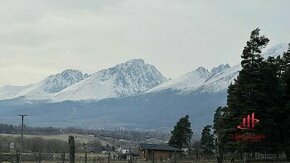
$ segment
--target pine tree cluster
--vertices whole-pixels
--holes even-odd
[[[228,87],[228,93],[227,106],[218,108],[214,116],[214,126],[215,134],[217,138],[216,142],[217,150],[221,155],[224,150],[233,151],[238,150],[243,151],[247,150],[247,151],[260,149],[275,152],[283,152],[288,153],[288,157],[289,159],[290,136],[290,43],[289,48],[282,56],[275,57],[263,58],[261,55],[262,50],[266,47],[269,41],[267,37],[260,35],[260,29],[257,28],[252,32],[249,40],[243,50],[241,63],[242,68],[236,80]],[[255,130],[251,131],[242,131],[235,127],[242,123],[242,118],[254,112],[259,122],[255,127]],[[255,134],[261,134],[265,135],[265,138],[256,142],[242,141],[237,142],[232,139],[232,136],[237,133],[242,134],[246,134],[250,133]]]

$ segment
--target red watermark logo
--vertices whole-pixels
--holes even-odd
[[[255,128],[255,124],[259,123],[260,121],[259,119],[255,119],[255,113],[253,112],[254,113],[250,114],[243,118],[242,123],[243,124],[238,125],[237,128],[243,130],[253,130]]]
[[[243,118],[242,122],[243,123],[235,127],[238,129],[243,130],[253,130],[255,129],[255,125],[259,123],[260,121],[260,120],[255,118],[255,114],[254,112],[250,114]],[[264,134],[246,133],[242,134],[236,134],[232,135],[232,138],[236,141],[240,141],[255,142],[260,141],[266,137]]]
[[[241,141],[254,142],[261,141],[261,140],[266,138],[267,137],[263,134],[252,134],[248,133],[246,134],[236,134],[232,135],[232,139],[235,141]]]

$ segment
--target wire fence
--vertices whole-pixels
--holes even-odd
[[[215,155],[206,155],[198,157],[174,159],[160,160],[145,160],[138,158],[129,158],[121,159],[112,155],[108,155],[92,153],[75,153],[75,162],[78,163],[216,163],[217,161]],[[69,153],[22,153],[21,158],[23,163],[69,163]],[[253,163],[257,162],[261,163],[266,162],[288,162],[284,155],[280,155],[268,154],[268,155],[260,153],[257,155],[257,153],[239,153],[234,161],[236,163],[246,163],[250,162]],[[0,153],[0,163],[4,162],[19,163],[19,153],[13,153],[15,154],[7,153]],[[224,163],[228,163],[232,162],[231,158],[234,154],[228,153],[224,155]],[[255,159],[249,157],[259,157]]]
[[[100,154],[92,153],[75,153],[75,162],[78,163],[189,163],[216,162],[214,158],[197,158],[176,159],[156,160],[158,159],[152,160],[146,160],[135,157],[131,157],[121,159],[117,156],[111,155],[113,157],[108,157],[109,155]],[[69,154],[67,153],[22,153],[21,157],[22,163],[69,163]],[[7,153],[0,153],[0,163],[4,161],[19,163],[19,153],[13,153],[15,154]]]

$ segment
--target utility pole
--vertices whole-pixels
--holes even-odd
[[[22,157],[23,143],[23,137],[24,123],[24,117],[28,115],[21,114],[18,116],[21,116],[22,120],[21,135],[21,142],[20,149],[19,153],[20,151],[19,155],[19,159],[20,163],[22,163]]]

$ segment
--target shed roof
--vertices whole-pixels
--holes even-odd
[[[141,144],[139,145],[142,151],[143,150],[157,150],[168,151],[172,151],[181,152],[181,150],[177,148],[167,145],[163,144]]]

